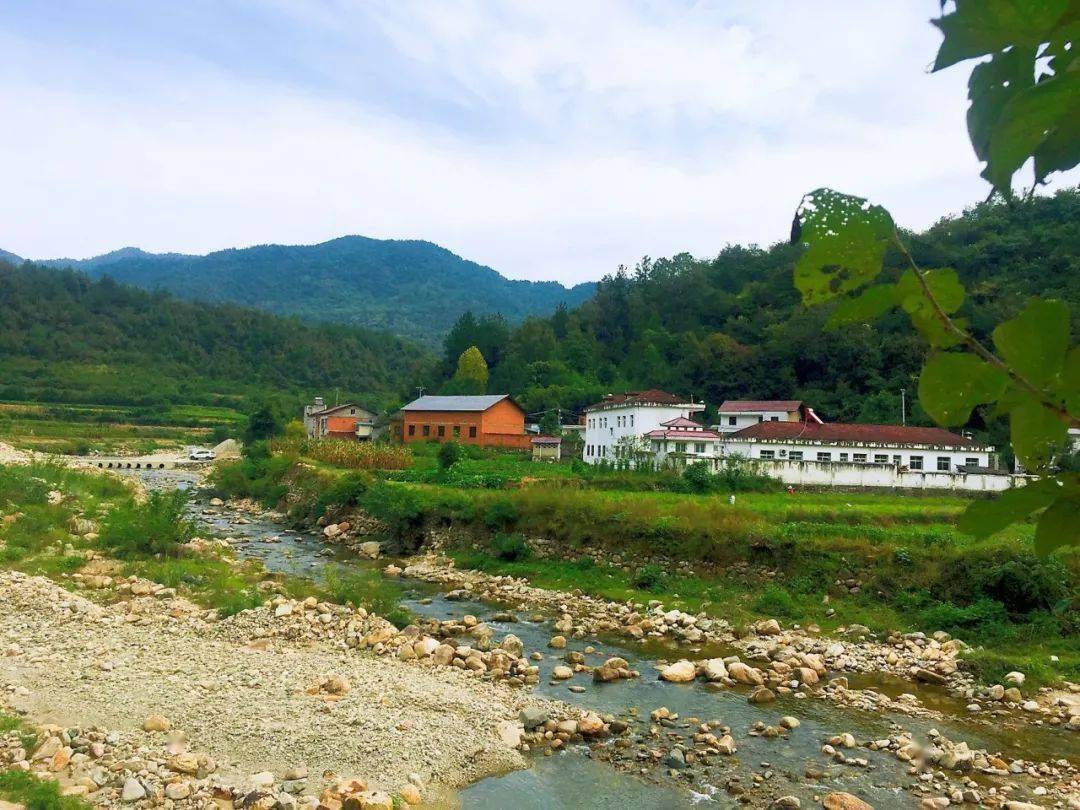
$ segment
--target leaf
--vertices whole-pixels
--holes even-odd
[[[1053,412],[1031,397],[1025,394],[1018,394],[1009,408],[1010,418],[1011,441],[1016,455],[1027,470],[1036,470],[1045,467],[1067,438],[1067,429],[1065,423]]]
[[[1072,348],[1067,356],[1062,377],[1061,391],[1065,399],[1067,412],[1076,419],[1080,419],[1080,345]]]
[[[853,297],[843,299],[830,316],[826,324],[826,328],[833,329],[842,326],[873,321],[896,306],[896,285],[884,284],[870,287]]]
[[[843,293],[858,289],[874,279],[880,272],[888,243],[895,231],[895,226],[889,213],[883,207],[869,204],[865,199],[844,194],[828,189],[817,189],[806,196],[801,204],[792,230],[807,248],[796,263],[794,278],[806,304],[820,303]]]
[[[1065,134],[1073,129],[1070,119],[1080,114],[1080,78],[1074,70],[1069,73],[1040,82],[1015,94],[1004,106],[991,131],[983,176],[998,189],[1007,194],[1011,188],[1011,176],[1047,142],[1052,154],[1042,159],[1044,169],[1049,164],[1075,164],[1078,146],[1062,144],[1057,132],[1062,129]]]
[[[927,413],[939,423],[945,425],[958,425],[966,423],[975,405],[996,401],[1006,389],[1007,378],[1004,373],[972,354],[952,352],[935,352],[930,357],[922,370],[919,381],[919,399]]]
[[[1047,555],[1063,545],[1076,545],[1080,542],[1080,497],[1074,492],[1057,499],[1041,516],[1036,527],[1034,542],[1036,552],[1041,555]]]
[[[991,133],[1005,106],[1017,93],[1035,84],[1033,66],[1036,52],[1034,48],[1014,48],[1009,51],[995,54],[990,61],[978,64],[973,68],[968,84],[970,105],[967,115],[967,122],[970,140],[978,159],[987,161]]]
[[[1062,372],[1069,341],[1069,313],[1067,305],[1063,301],[1043,299],[1031,299],[1018,316],[998,325],[993,332],[994,343],[1007,365],[1039,389],[1050,389],[1054,386]]]
[[[913,324],[930,345],[937,348],[950,348],[961,342],[961,338],[947,328],[936,312],[923,290],[913,270],[908,270],[901,276],[896,288],[897,298],[903,308],[909,315]],[[923,277],[935,299],[947,314],[955,312],[963,302],[965,293],[956,273],[950,269],[934,269],[923,272]],[[953,318],[954,325],[964,329],[964,321]]]
[[[973,501],[958,518],[957,526],[960,531],[978,537],[987,537],[1028,516],[1032,513],[1049,505],[1064,491],[1062,482],[1053,478],[1044,478],[1023,486],[1019,486],[1005,491],[996,499]]]
[[[1068,0],[957,0],[955,11],[932,21],[945,35],[932,70],[937,71],[963,60],[1002,50],[1011,45],[1035,47],[1046,41],[1068,8]]]

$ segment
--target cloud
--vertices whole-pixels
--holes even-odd
[[[0,247],[34,257],[91,255],[124,245],[194,252],[265,242],[306,243],[354,232],[380,238],[427,238],[515,278],[592,279],[645,255],[714,254],[726,243],[782,240],[800,194],[822,184],[871,195],[909,226],[921,226],[986,194],[964,132],[964,72],[930,77],[923,72],[937,41],[923,19],[934,11],[854,3],[823,10],[802,4],[615,3],[521,3],[303,2],[280,0],[275,4],[196,4],[165,26],[152,13],[98,20],[99,39],[57,21],[43,42],[34,26],[14,24],[1,42],[0,89],[9,126],[0,131],[0,168],[9,192],[0,203]]]

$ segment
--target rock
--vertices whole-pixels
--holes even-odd
[[[190,774],[195,774],[198,770],[198,757],[192,753],[180,753],[170,758],[167,762],[167,766],[172,770],[179,773]]]
[[[1013,800],[1004,802],[1006,810],[1046,810],[1038,805],[1020,801]]]
[[[162,732],[170,730],[171,726],[169,719],[159,714],[151,714],[145,720],[143,726],[143,730],[150,732]]]
[[[566,646],[566,640],[564,636],[560,635],[556,635],[549,640],[548,646],[554,649],[564,649]]]
[[[755,626],[756,632],[760,635],[772,636],[779,635],[782,631],[778,621],[774,619],[759,621]]]
[[[1004,694],[1004,699],[1009,702],[1016,703],[1020,703],[1023,698],[1021,691],[1016,687],[1010,687],[1005,689]]]
[[[759,704],[771,702],[775,700],[775,695],[771,690],[764,686],[760,686],[751,691],[747,698],[749,703]]]
[[[682,750],[678,748],[673,748],[664,759],[664,764],[668,767],[678,769],[682,769],[686,767],[686,763],[685,756]]]
[[[133,777],[127,779],[124,784],[121,795],[121,800],[125,802],[134,802],[146,797],[146,791],[139,781]]]
[[[764,677],[760,671],[742,662],[733,662],[727,665],[727,670],[730,677],[739,683],[749,685],[757,685],[759,686],[764,684]]]
[[[422,801],[422,797],[419,788],[411,783],[407,783],[399,792],[400,796],[405,803],[411,806],[419,805]]]
[[[349,797],[343,804],[343,810],[393,810],[393,801],[390,795],[382,791],[366,790]]]
[[[862,800],[852,794],[843,792],[831,792],[824,797],[822,804],[825,810],[874,810],[873,806]]]
[[[182,800],[188,798],[191,794],[191,787],[187,782],[179,781],[168,783],[165,787],[165,796],[169,799],[176,801]]]
[[[265,771],[252,775],[249,781],[254,788],[264,788],[273,785],[275,778],[273,772]]]
[[[1000,684],[995,684],[988,688],[987,695],[991,700],[1000,701],[1005,697],[1005,687]]]
[[[801,724],[799,720],[792,716],[785,716],[780,719],[779,723],[783,728],[792,729],[798,728]]]
[[[738,750],[734,738],[730,735],[723,735],[717,742],[715,746],[720,753],[724,755],[733,755]]]
[[[593,712],[587,712],[578,720],[578,732],[584,735],[589,736],[600,734],[604,731],[604,723],[600,716]]]
[[[543,724],[548,720],[549,716],[547,711],[538,707],[529,706],[520,711],[519,718],[523,726],[526,730],[531,730]]]
[[[668,666],[663,669],[659,677],[666,681],[674,683],[685,683],[693,681],[696,676],[696,666],[691,662],[685,659]]]
[[[706,680],[711,681],[720,681],[728,678],[728,671],[722,659],[718,658],[714,658],[706,661],[703,666],[703,674]]]
[[[497,734],[501,742],[512,748],[517,748],[521,743],[521,738],[523,731],[522,726],[509,721],[502,721],[497,728]]]
[[[523,643],[520,638],[513,634],[508,634],[503,640],[500,645],[503,650],[517,657],[521,657],[524,653],[524,648]]]
[[[283,775],[283,781],[297,781],[306,779],[309,774],[308,767],[301,765],[288,769]]]
[[[796,810],[801,807],[801,803],[799,799],[792,795],[788,795],[777,798],[772,804],[772,807],[779,808],[789,808],[793,810]]]
[[[393,564],[388,564],[383,570],[384,574],[389,577],[396,577],[401,574],[403,569]]]
[[[573,678],[573,670],[569,667],[564,665],[560,665],[553,668],[552,677],[555,680],[565,680]]]
[[[1005,675],[1004,680],[1009,685],[1018,687],[1023,685],[1026,677],[1023,673],[1016,671],[1012,671]]]
[[[351,687],[349,682],[345,677],[338,675],[330,675],[322,685],[322,690],[332,695],[344,695],[348,693]]]
[[[282,603],[275,608],[275,617],[280,618],[291,616],[293,612],[293,606],[289,603]]]
[[[936,685],[945,685],[948,679],[935,671],[923,668],[918,668],[915,673],[915,679],[924,683]]]
[[[359,554],[370,559],[378,559],[381,554],[381,544],[376,541],[368,541],[358,545],[356,550],[357,550]]]

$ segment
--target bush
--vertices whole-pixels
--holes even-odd
[[[763,591],[753,604],[754,610],[764,615],[772,617],[779,616],[790,618],[799,618],[800,612],[797,602],[785,588],[771,583]]]
[[[144,503],[126,503],[113,507],[104,520],[100,535],[102,544],[112,549],[120,557],[134,557],[154,555],[178,555],[181,546],[195,535],[195,526],[185,515],[187,496],[183,491],[152,491]]]
[[[374,481],[370,473],[358,471],[344,475],[336,479],[332,485],[321,492],[316,503],[315,515],[322,516],[329,507],[345,507],[359,505]]]
[[[702,494],[710,492],[715,488],[716,478],[710,471],[708,462],[698,461],[687,466],[682,474],[682,479],[690,492]]]
[[[494,530],[507,528],[515,524],[519,517],[519,510],[513,501],[508,497],[498,497],[488,502],[483,517],[485,525],[489,528]]]
[[[507,562],[523,561],[531,557],[531,550],[522,535],[517,534],[513,535],[498,534],[493,537],[491,545],[493,552],[498,559]]]
[[[340,604],[350,603],[357,607],[362,606],[388,620],[400,629],[411,623],[413,617],[411,613],[400,605],[403,594],[401,588],[396,582],[384,578],[372,569],[362,568],[346,568],[342,566],[329,566],[326,570],[324,586],[331,601]]]
[[[446,442],[441,445],[437,453],[437,459],[440,469],[447,470],[453,466],[461,457],[461,448],[456,442]]]
[[[960,633],[971,630],[985,630],[991,626],[1007,624],[1009,620],[1007,611],[1002,603],[984,597],[965,607],[958,606],[947,601],[924,609],[918,613],[918,626],[927,628],[934,631],[941,630],[951,633]]]
[[[87,810],[92,806],[78,797],[61,795],[59,784],[55,781],[41,778],[27,772],[18,770],[10,770],[0,774],[0,796],[29,810]]]
[[[666,573],[659,565],[650,563],[644,566],[637,571],[634,576],[631,584],[640,590],[653,591],[662,589],[663,584],[666,579]]]
[[[380,481],[376,481],[365,491],[358,504],[369,514],[381,521],[387,526],[398,546],[396,550],[410,553],[419,547],[423,539],[422,533],[425,515],[419,496],[408,487]]]

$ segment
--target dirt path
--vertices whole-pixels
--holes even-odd
[[[185,731],[193,747],[218,759],[222,774],[242,783],[257,772],[271,771],[278,775],[303,765],[315,779],[328,770],[340,777],[362,777],[386,791],[397,791],[412,778],[432,787],[455,788],[490,774],[525,766],[522,757],[498,733],[501,724],[515,723],[523,706],[539,704],[522,691],[481,681],[451,667],[430,668],[333,647],[326,643],[265,639],[249,643],[260,622],[248,612],[239,620],[206,621],[206,613],[180,600],[143,597],[103,607],[43,579],[0,572],[0,679],[12,705],[35,721],[66,726],[95,724],[131,734],[144,734],[160,747],[162,735],[140,731],[149,714],[165,715],[174,729]],[[345,678],[350,688],[341,696],[306,693],[330,674]]]

